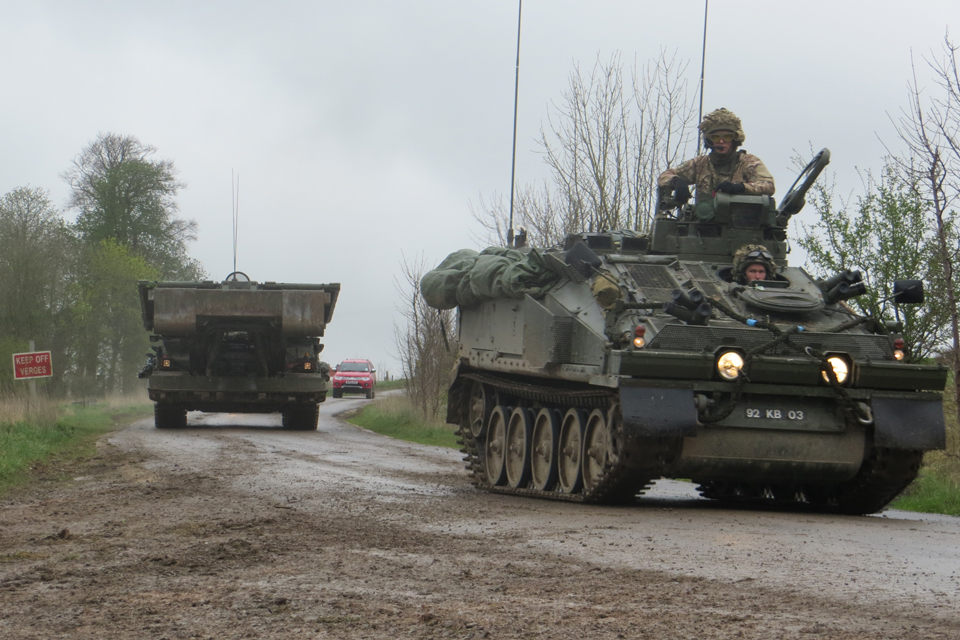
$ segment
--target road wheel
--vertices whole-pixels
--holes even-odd
[[[531,472],[533,488],[542,491],[552,491],[556,485],[558,470],[558,453],[557,448],[561,422],[561,416],[558,410],[545,408],[540,410],[535,419],[531,441]]]
[[[181,405],[170,403],[157,402],[155,405],[155,427],[159,429],[172,429],[185,428],[187,425],[187,410]]]
[[[587,419],[587,423],[583,438],[583,454],[581,458],[583,466],[583,483],[584,491],[588,491],[596,487],[606,474],[609,467],[617,461],[613,431],[613,425],[604,412],[595,408]]]
[[[342,398],[342,390],[340,389],[334,389],[332,392],[333,398]]]
[[[373,397],[373,391],[372,389],[369,389],[365,390],[365,395],[366,399],[372,399]]]
[[[294,430],[316,430],[318,426],[319,408],[319,404],[304,404],[290,405],[282,411],[282,424],[285,429]]]
[[[583,429],[586,418],[585,412],[579,409],[571,408],[565,413],[561,426],[558,448],[558,478],[561,491],[568,494],[579,493],[582,489],[583,483],[581,459],[583,435]]]
[[[533,415],[532,410],[522,407],[517,407],[511,412],[506,434],[505,464],[507,477],[507,485],[513,488],[525,488],[529,482],[531,464],[530,447],[532,439]]]
[[[472,385],[468,409],[468,417],[471,433],[475,439],[481,440],[485,437],[487,424],[494,406],[494,402],[492,390],[478,381],[474,381]]]
[[[506,483],[505,452],[506,440],[507,417],[511,412],[511,407],[497,406],[491,414],[487,432],[487,439],[484,447],[485,455],[485,466],[487,481],[492,485],[498,486]]]

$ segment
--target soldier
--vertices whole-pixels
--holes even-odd
[[[775,188],[773,177],[759,158],[737,148],[746,140],[740,120],[736,115],[724,108],[720,108],[706,115],[699,126],[706,148],[711,150],[709,154],[698,156],[683,163],[674,169],[668,169],[661,174],[658,180],[659,187],[668,187],[674,191],[674,199],[685,204],[690,198],[689,185],[694,184],[697,188],[697,201],[713,197],[716,192],[731,194],[773,195]]]
[[[755,281],[771,280],[775,278],[776,264],[770,252],[763,245],[744,245],[735,252],[733,259],[733,267],[731,273],[732,280],[740,284],[749,284]]]

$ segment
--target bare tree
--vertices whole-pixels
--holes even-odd
[[[443,405],[448,379],[457,356],[455,341],[453,311],[439,311],[428,306],[421,295],[420,286],[421,279],[428,269],[423,256],[410,260],[403,258],[400,275],[394,282],[401,297],[401,303],[398,309],[404,321],[404,327],[395,326],[395,342],[399,351],[403,376],[406,380],[406,389],[408,397],[426,421],[435,421]]]
[[[694,138],[695,106],[684,76],[687,64],[664,51],[641,68],[633,64],[630,88],[624,86],[624,69],[619,54],[614,54],[606,64],[598,59],[588,74],[575,66],[559,105],[548,115],[547,126],[542,129],[538,143],[551,173],[551,180],[543,185],[517,187],[514,217],[527,230],[529,243],[545,247],[560,241],[567,233],[608,229],[631,229],[647,232],[655,211],[657,192],[656,179],[663,170],[676,163]],[[481,197],[479,207],[472,212],[490,242],[505,244],[509,213],[500,197],[487,204]]]
[[[550,190],[547,184],[536,187],[528,185],[518,188],[514,203],[517,220],[522,220],[529,244],[542,247],[555,245],[561,242],[568,233],[579,231],[573,224],[573,220],[564,214],[563,201]],[[471,214],[482,230],[477,239],[488,244],[506,245],[509,222],[509,201],[505,202],[503,197],[496,196],[488,203],[481,195],[478,209],[471,204]]]
[[[960,353],[960,310],[956,293],[957,266],[960,255],[956,230],[956,207],[960,198],[960,79],[958,75],[957,48],[947,34],[940,55],[934,55],[926,61],[941,91],[927,98],[918,80],[915,66],[908,86],[909,104],[894,122],[899,137],[907,145],[908,155],[899,161],[899,169],[909,178],[908,183],[916,185],[916,194],[924,203],[934,222],[938,264],[950,323],[951,350],[954,355]],[[960,362],[955,356],[951,361],[956,389],[960,393]]]

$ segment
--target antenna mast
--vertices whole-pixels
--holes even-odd
[[[521,20],[522,18],[522,0],[519,0],[518,21],[517,51],[516,56],[515,91],[513,129],[512,159],[511,168],[511,189],[510,200],[509,223],[507,235],[507,246],[513,246],[514,242],[514,228],[513,224],[514,216],[515,174],[516,146],[517,130],[517,113],[518,97],[519,75],[520,51]]]
[[[705,0],[705,5],[703,27],[702,54],[701,65],[700,90],[698,123],[702,122],[703,114],[704,77],[705,61],[705,52],[707,32],[707,20],[709,0]],[[698,136],[699,140],[697,146],[698,151],[703,143],[702,136]]]
[[[238,229],[239,207],[239,175],[234,176],[234,172],[232,168],[231,172],[232,188],[232,203],[233,249],[233,267],[232,272],[237,272],[237,266]]]

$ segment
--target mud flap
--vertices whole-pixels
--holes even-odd
[[[694,393],[691,389],[631,387],[624,386],[620,390],[620,400],[623,422],[627,433],[639,436],[658,437],[695,436],[697,427],[697,412],[694,402]]]
[[[880,397],[875,395],[871,402],[875,428],[875,445],[882,447],[910,450],[936,450],[945,448],[945,426],[942,402],[939,398],[927,400]]]

